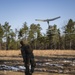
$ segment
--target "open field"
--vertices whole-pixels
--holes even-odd
[[[33,51],[35,56],[44,56],[57,55],[75,55],[75,50],[35,50]],[[7,50],[9,51],[4,50],[0,50],[0,56],[17,56],[21,54],[20,51],[21,50]]]
[[[75,51],[73,50],[34,50],[35,60],[37,64],[35,71],[33,74],[34,75],[75,75]],[[14,66],[14,65],[17,66],[23,66],[23,63],[21,55],[20,50],[7,50],[9,51],[4,50],[0,50],[0,66],[3,65]],[[12,70],[0,70],[0,75],[24,75],[24,71],[16,71],[16,72]],[[6,66],[2,66],[4,67]]]

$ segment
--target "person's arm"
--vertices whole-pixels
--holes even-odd
[[[24,48],[21,48],[21,52],[23,59],[24,62],[25,60],[26,54]]]

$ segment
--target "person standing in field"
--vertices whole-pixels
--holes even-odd
[[[33,51],[31,47],[28,43],[29,42],[25,42],[24,44],[24,41],[20,41],[21,47],[21,52],[23,59],[24,65],[26,69],[25,70],[25,75],[32,75],[32,74],[34,71],[34,69],[36,65],[34,60],[34,56]],[[31,71],[29,68],[30,64],[31,66]]]

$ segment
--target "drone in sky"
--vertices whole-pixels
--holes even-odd
[[[49,21],[53,21],[61,17],[59,16],[51,19],[44,19],[46,20],[39,19],[35,19],[35,21],[47,22],[49,27]]]

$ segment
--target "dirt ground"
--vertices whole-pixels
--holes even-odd
[[[7,71],[2,72],[4,71],[0,71],[0,75],[26,75],[24,73],[20,72]],[[36,72],[32,74],[35,75],[50,75],[50,73],[46,73],[40,72],[41,73]]]
[[[69,58],[67,59],[71,58],[75,58],[75,51],[73,50],[34,50],[34,54],[36,62],[38,60],[40,60],[41,57],[47,57],[45,58],[50,57],[50,59],[54,60],[52,61],[49,63],[55,63],[53,61],[55,61],[56,58],[56,62],[60,59],[62,60],[64,58]],[[0,62],[3,61],[3,62],[6,61],[4,62],[11,61],[17,61],[15,60],[19,61],[22,61],[20,50],[15,50],[17,51],[13,50],[9,50],[9,51],[4,50],[0,50]],[[51,72],[53,73],[47,72],[42,72],[36,71],[32,74],[35,75],[75,75],[75,73],[57,73],[53,72],[55,73]],[[13,71],[9,70],[11,71],[1,70],[0,73],[0,75],[24,75],[24,72],[17,72]],[[73,67],[74,69],[72,70],[75,70],[75,66]],[[59,63],[60,65],[61,60]],[[58,57],[59,59],[57,59]],[[23,64],[22,62],[21,64]],[[14,65],[13,63],[12,65]],[[37,58],[38,58],[39,59],[37,59]],[[74,61],[75,61],[75,60],[74,59]]]
[[[26,75],[24,73],[20,72],[7,71],[0,71],[0,75]],[[34,72],[33,75],[75,75],[75,74],[61,74],[53,73],[41,72]]]

